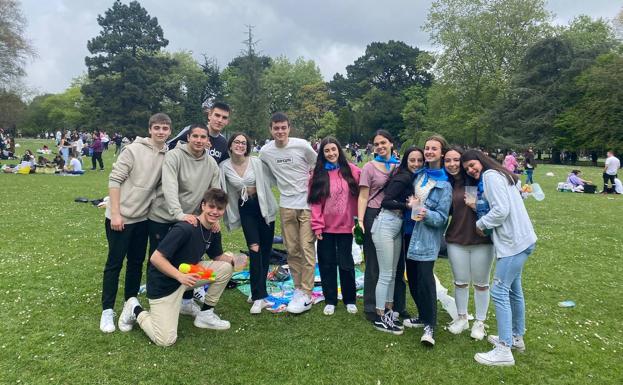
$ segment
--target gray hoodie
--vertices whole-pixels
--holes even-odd
[[[162,183],[157,192],[155,201],[151,207],[148,218],[158,223],[169,223],[182,221],[185,214],[200,214],[200,204],[204,194],[210,187],[220,188],[219,169],[216,161],[205,153],[197,159],[188,148],[188,144],[184,143],[177,145],[175,149],[168,151],[162,165]]]
[[[156,195],[156,188],[161,178],[161,170],[166,151],[166,147],[159,149],[155,148],[149,138],[137,137],[133,143],[124,147],[113,165],[109,178],[108,188],[120,188],[120,213],[125,224],[137,223],[146,220],[152,203]],[[105,217],[111,220],[111,208],[107,205]]]

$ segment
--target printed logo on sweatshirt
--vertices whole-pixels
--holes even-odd
[[[291,157],[287,158],[280,158],[276,159],[276,163],[279,165],[282,164],[289,164],[293,163],[293,158]]]
[[[211,148],[208,152],[208,154],[212,157],[216,159],[220,159],[222,155],[222,152],[213,148]]]

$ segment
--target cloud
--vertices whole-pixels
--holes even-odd
[[[191,50],[196,59],[201,59],[202,54],[216,58],[222,69],[243,50],[248,25],[252,25],[258,49],[262,54],[274,57],[283,55],[293,60],[299,56],[314,60],[327,81],[337,72],[344,73],[345,67],[363,54],[367,45],[374,41],[401,40],[420,49],[431,49],[427,34],[421,31],[432,0],[386,0],[381,2],[369,0],[314,1],[264,0],[197,1],[193,0],[145,0],[140,2],[150,15],[157,17],[169,42],[168,51]],[[88,55],[86,42],[101,32],[96,17],[112,6],[112,0],[22,0],[22,8],[28,21],[27,35],[33,42],[39,56],[27,66],[26,84],[42,92],[60,92],[69,86],[71,80],[85,72],[84,57]],[[610,0],[593,0],[589,2],[571,2],[564,0],[550,0],[546,6],[557,14],[556,23],[565,24],[576,15],[584,13],[596,17],[611,17],[621,8]]]

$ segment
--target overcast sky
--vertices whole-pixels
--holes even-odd
[[[366,45],[374,41],[401,40],[423,49],[431,49],[427,34],[421,31],[432,0],[319,0],[311,1],[289,0],[141,0],[141,4],[152,17],[157,17],[165,36],[169,40],[168,51],[190,50],[197,59],[204,53],[216,59],[222,69],[242,50],[246,32],[246,25],[253,25],[260,53],[273,57],[283,55],[292,60],[298,57],[314,60],[327,81],[337,72],[345,73],[345,67],[364,53]],[[60,92],[67,88],[72,79],[86,72],[84,59],[88,54],[86,42],[100,33],[96,18],[112,6],[114,0],[22,0],[22,10],[28,21],[26,34],[33,44],[38,55],[27,67],[26,84],[37,92]],[[546,7],[555,14],[555,23],[566,24],[577,15],[586,14],[595,17],[611,18],[623,7],[623,0],[549,0]]]

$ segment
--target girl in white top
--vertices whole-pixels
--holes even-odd
[[[251,150],[251,141],[245,133],[234,133],[226,144],[231,157],[220,163],[220,175],[222,188],[227,194],[229,200],[224,217],[224,222],[230,231],[241,226],[249,249],[251,296],[253,304],[250,310],[251,314],[259,314],[263,308],[271,307],[275,304],[267,299],[266,281],[274,234],[274,224],[278,207],[277,203],[272,192],[268,168],[259,158],[250,156]]]

